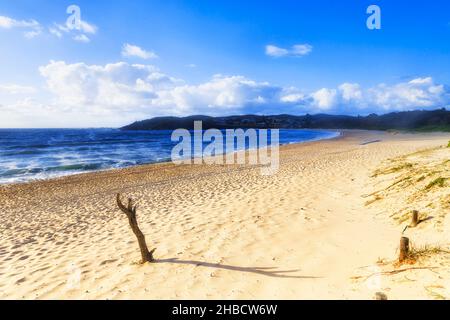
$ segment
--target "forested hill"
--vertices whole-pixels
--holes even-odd
[[[331,115],[323,114],[297,116],[293,115],[272,115],[268,116],[254,115],[242,115],[222,117],[212,117],[199,115],[186,117],[158,117],[133,123],[122,128],[124,130],[174,130],[180,128],[193,129],[194,121],[201,120],[203,129],[215,128],[220,129],[245,128],[279,128],[290,129],[311,128],[334,129],[353,129],[386,130],[392,129],[399,130],[440,131],[446,131],[450,132],[450,112],[445,109],[430,111],[411,111],[390,113],[382,115],[373,114],[366,116]]]

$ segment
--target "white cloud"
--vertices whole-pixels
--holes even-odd
[[[417,78],[405,83],[401,83],[390,86],[383,84],[377,86],[369,90],[370,97],[369,98],[372,102],[381,108],[387,110],[393,109],[400,110],[406,110],[413,106],[422,108],[426,108],[436,106],[436,105],[448,103],[449,94],[445,89],[444,85],[435,84],[431,77],[425,78]]]
[[[68,33],[72,30],[71,29],[65,25],[57,24],[59,23],[54,23],[54,28],[55,28],[61,32]]]
[[[295,56],[302,56],[307,55],[312,52],[313,47],[311,45],[307,44],[298,44],[300,45],[295,45],[292,47],[291,54]]]
[[[15,84],[10,84],[6,85],[0,85],[0,93],[4,93],[13,95],[22,94],[32,94],[36,92],[36,90],[34,87],[17,85]]]
[[[58,24],[54,24],[54,26],[53,27],[49,27],[48,29],[50,33],[51,34],[59,38],[62,38],[63,36],[63,32]]]
[[[26,38],[31,39],[35,37],[36,37],[42,33],[42,30],[40,29],[36,30],[34,30],[25,32],[24,35]]]
[[[80,34],[82,35],[77,35],[73,37],[74,40],[80,42],[89,43],[90,41],[90,39],[84,34]]]
[[[280,99],[281,102],[288,103],[299,103],[304,101],[305,99],[305,94],[301,93],[290,93],[292,94],[283,95]]]
[[[267,83],[253,81],[241,76],[226,76],[216,75],[210,81],[196,85],[186,85],[183,81],[171,77],[161,72],[153,66],[148,65],[130,64],[122,62],[104,65],[88,65],[83,63],[69,64],[62,61],[52,61],[47,65],[39,68],[41,75],[45,78],[48,89],[56,99],[50,104],[74,110],[84,110],[85,114],[109,114],[122,121],[151,116],[164,115],[184,115],[194,113],[218,114],[243,111],[247,108],[265,106],[272,104],[279,104],[282,88],[273,86]]]
[[[80,42],[87,43],[92,40],[85,34],[95,35],[99,28],[95,25],[83,20],[82,19],[78,28],[74,28],[66,24],[62,25],[64,24],[53,23],[53,26],[48,28],[48,32],[58,38],[63,38],[64,34],[71,35],[73,40]]]
[[[81,20],[79,26],[79,28],[75,28],[67,22],[63,25],[55,23],[54,22],[54,27],[65,33],[69,33],[72,31],[76,32],[77,31],[82,32],[80,33],[96,34],[98,29],[99,28],[95,25],[83,20]]]
[[[450,104],[449,89],[441,84],[436,84],[432,78],[419,78],[391,85],[382,84],[369,88],[362,88],[358,83],[344,83],[334,88],[323,88],[310,92],[305,92],[294,87],[284,87],[253,80],[243,76],[214,75],[210,80],[197,84],[189,84],[163,73],[154,66],[121,62],[102,65],[90,65],[83,63],[70,64],[63,61],[52,61],[38,69],[46,83],[46,89],[52,98],[45,102],[32,99],[24,99],[0,108],[0,118],[9,117],[17,110],[16,119],[28,119],[38,121],[58,121],[58,125],[71,126],[119,126],[135,120],[143,119],[155,116],[174,115],[182,116],[195,114],[222,115],[252,113],[264,114],[285,113],[299,114],[324,112],[333,113],[367,114],[374,112],[383,113],[389,111],[444,107]],[[2,85],[0,92],[31,94],[34,89],[13,85]]]
[[[355,83],[342,83],[338,88],[342,97],[343,101],[359,101],[363,98],[361,88],[359,84]]]
[[[32,98],[24,98],[16,101],[16,102],[6,105],[0,105],[0,127],[13,128],[19,128],[23,127],[28,128],[37,128],[41,127],[48,128],[73,127],[92,127],[99,126],[98,116],[87,116],[83,110],[75,110],[58,105],[59,106],[42,103]]]
[[[80,25],[80,30],[85,33],[92,34],[96,34],[98,29],[96,25],[86,22],[88,21],[81,20]]]
[[[315,104],[319,107],[326,110],[332,109],[350,112],[356,108],[358,110],[369,110],[376,112],[400,111],[421,108],[433,108],[447,106],[450,102],[450,91],[441,84],[435,84],[430,76],[425,78],[417,78],[407,82],[403,82],[391,85],[382,84],[363,90],[359,84],[353,83],[345,83],[339,86],[337,90],[324,88],[312,94]]]
[[[285,56],[289,54],[289,51],[285,49],[272,45],[267,45],[266,48],[266,55],[268,55],[274,57],[280,57]]]
[[[311,96],[313,100],[313,104],[320,110],[328,110],[332,108],[335,104],[337,99],[337,91],[334,89],[331,89],[323,88],[313,93],[312,94]]]
[[[82,63],[68,64],[63,61],[52,61],[47,65],[39,68],[40,73],[46,80],[47,88],[57,97],[57,103],[72,107],[104,109],[115,108],[126,110],[138,109],[153,105],[153,100],[157,97],[156,92],[176,85],[180,81],[159,72],[154,66],[134,64],[132,65],[122,62],[104,65],[89,65]]]
[[[33,19],[29,20],[16,20],[12,18],[5,16],[0,16],[0,27],[8,29],[15,28],[35,28],[40,26],[40,25],[37,21]]]
[[[155,101],[156,105],[167,107],[175,107],[177,113],[182,114],[196,113],[219,114],[244,111],[246,108],[265,107],[270,103],[279,104],[279,99],[282,88],[273,86],[266,82],[257,82],[246,78],[242,76],[228,76],[216,75],[210,81],[197,85],[190,85],[176,86],[168,90],[158,91],[158,97]]]
[[[64,25],[55,23],[50,27],[48,27],[48,32],[53,35],[59,38],[62,38],[64,34],[71,34],[73,39],[76,41],[85,42],[89,42],[90,40],[86,34],[94,35],[98,32],[98,27],[91,23],[82,20],[78,29],[74,29],[65,24]],[[19,28],[23,30],[24,36],[29,39],[33,38],[43,33],[44,29],[42,25],[37,21],[33,19],[27,20],[18,20],[5,16],[0,16],[0,28],[7,29]]]
[[[5,16],[0,16],[0,28],[6,29],[10,29],[17,28],[24,29],[24,36],[27,38],[33,38],[41,34],[42,32],[42,27],[39,22],[33,19],[27,20],[18,20]]]
[[[299,57],[307,55],[312,52],[313,47],[311,45],[307,44],[295,44],[289,49],[278,47],[274,45],[267,45],[265,49],[266,56],[267,55],[273,57],[282,57],[286,56]]]
[[[272,85],[267,82],[258,82],[242,76],[233,76],[215,75],[211,80],[197,85],[189,84],[160,72],[156,67],[148,65],[130,64],[122,62],[104,65],[68,64],[59,60],[39,68],[47,83],[48,88],[57,98],[56,104],[74,108],[107,112],[114,110],[131,114],[143,114],[147,116],[166,115],[185,115],[202,113],[212,115],[253,112],[258,113],[273,113],[279,111],[295,113],[310,112],[357,113],[361,111],[370,112],[392,110],[401,110],[428,107],[441,107],[450,101],[449,94],[442,85],[436,85],[431,78],[418,78],[406,83],[401,83],[390,86],[382,85],[364,90],[357,83],[344,83],[336,88],[322,88],[311,93],[306,93],[292,87],[286,88]]]
[[[122,50],[122,56],[127,57],[137,57],[143,59],[153,59],[158,57],[155,53],[151,51],[147,51],[135,45],[132,45],[127,43],[123,45]]]

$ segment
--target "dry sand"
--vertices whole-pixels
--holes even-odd
[[[259,168],[234,166],[176,166],[172,164],[159,164],[68,177],[46,181],[0,187],[0,299],[161,299],[372,299],[376,291],[384,292],[390,299],[441,299],[450,297],[450,266],[447,251],[450,241],[450,227],[449,171],[450,148],[444,148],[450,138],[450,134],[401,134],[355,131],[346,131],[343,138],[281,147],[281,170],[274,176],[261,176]],[[138,220],[150,246],[156,248],[157,263],[140,265],[137,244],[124,216],[115,205],[115,192],[121,192],[138,200]],[[424,220],[418,227],[404,231],[416,249],[428,244],[435,249],[424,251],[415,264],[395,265],[399,240],[407,222],[409,209],[419,209]],[[426,188],[439,175],[444,175],[444,181]],[[383,273],[412,267],[417,269],[396,273]],[[441,148],[406,156],[421,149]]]

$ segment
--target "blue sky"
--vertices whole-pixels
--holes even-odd
[[[369,1],[357,0],[327,1],[167,1],[102,1],[0,0],[0,127],[62,127],[117,126],[139,119],[163,115],[269,113],[332,113],[363,114],[415,109],[429,109],[450,106],[449,90],[450,78],[450,3],[446,1]],[[65,24],[68,16],[65,9],[73,3],[81,8],[82,30],[69,30]],[[377,4],[381,10],[381,30],[369,30],[366,26],[367,6]]]

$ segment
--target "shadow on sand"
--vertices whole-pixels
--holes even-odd
[[[199,266],[204,267],[221,269],[241,272],[245,272],[259,274],[265,276],[281,278],[311,279],[317,279],[322,277],[308,276],[301,276],[291,275],[288,273],[293,273],[299,271],[299,269],[291,270],[278,270],[274,267],[241,267],[222,264],[216,263],[211,263],[192,260],[180,260],[177,258],[173,258],[169,259],[160,259],[153,262],[156,263],[165,263],[182,264]]]
[[[419,221],[417,222],[417,226],[418,225],[425,222],[433,219],[435,217],[433,216],[429,216],[423,219],[419,219]]]

